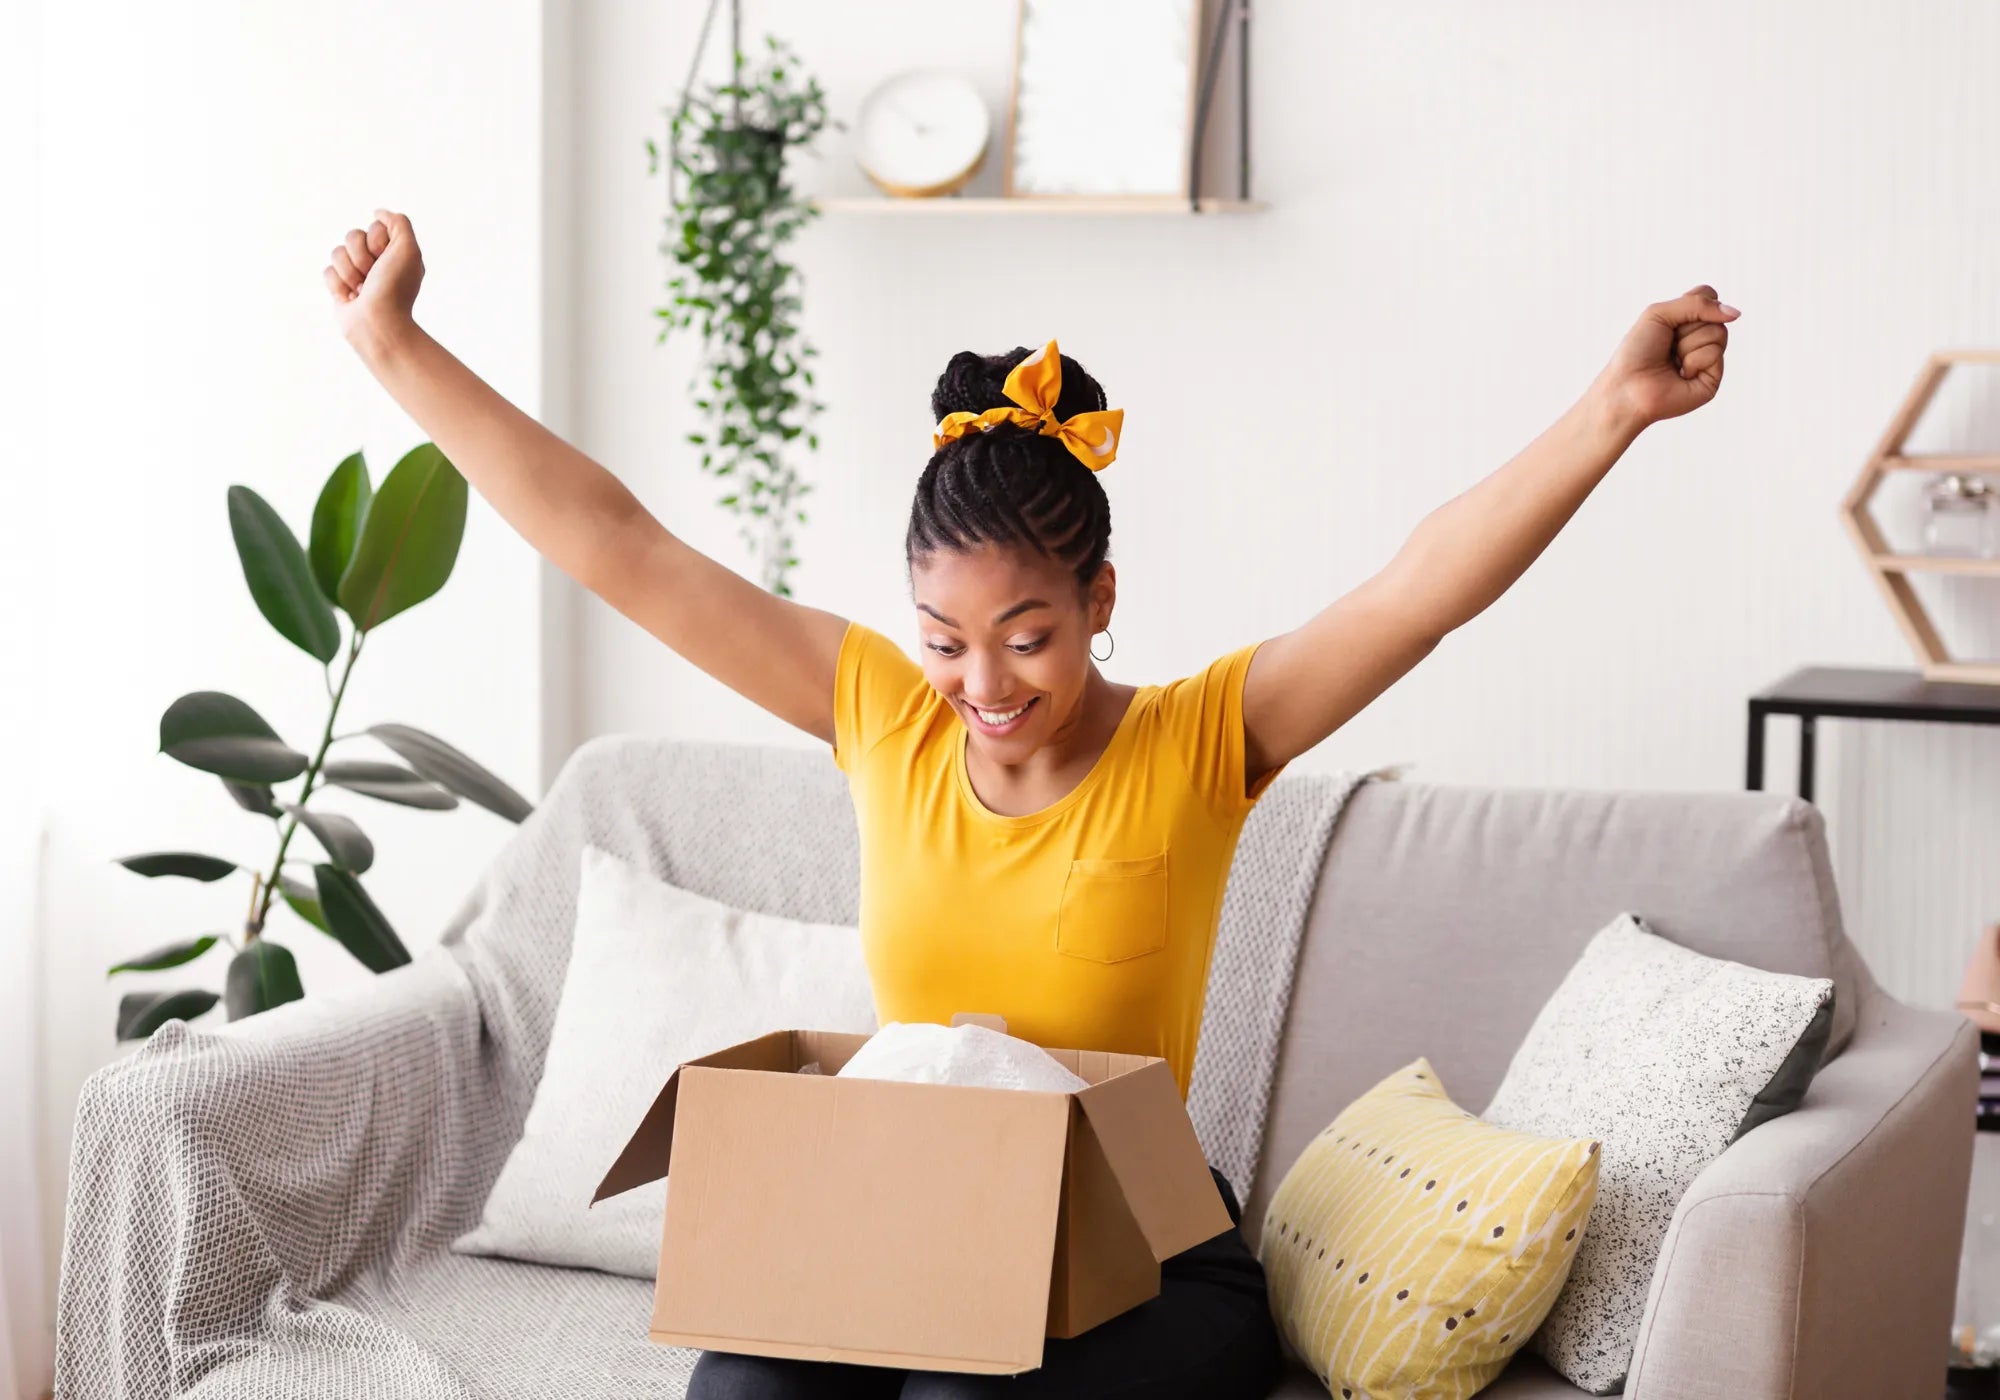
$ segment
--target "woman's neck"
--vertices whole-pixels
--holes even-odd
[[[1093,664],[1073,720],[1053,738],[1016,763],[992,761],[975,742],[967,746],[967,770],[982,801],[993,810],[1014,809],[1036,811],[1061,799],[1091,771],[1117,732],[1139,688],[1108,681]]]

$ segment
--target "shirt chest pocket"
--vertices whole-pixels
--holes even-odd
[[[1158,952],[1166,946],[1168,921],[1166,853],[1127,859],[1073,859],[1064,883],[1057,919],[1056,950],[1063,955],[1098,962],[1117,962]]]

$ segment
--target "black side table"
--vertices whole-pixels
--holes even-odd
[[[1796,715],[1800,721],[1798,795],[1811,802],[1814,790],[1815,722],[1818,717],[1988,725],[2000,725],[2000,685],[1925,680],[1920,672],[1900,669],[1811,667],[1797,670],[1748,700],[1746,789],[1763,789],[1765,721],[1770,714]]]

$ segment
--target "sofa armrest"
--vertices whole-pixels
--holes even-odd
[[[1634,1400],[1760,1400],[1937,1395],[1942,1391],[1972,1156],[1978,1037],[1974,1025],[1957,1014],[1912,1008],[1871,986],[1847,1049],[1818,1072],[1800,1108],[1744,1134],[1700,1174],[1678,1205],[1658,1260],[1625,1391]]]
[[[301,1310],[385,1256],[446,1238],[476,1209],[494,1121],[506,1122],[480,1063],[480,1015],[471,987],[451,950],[439,949],[362,987],[294,1003],[212,1030],[170,1021],[131,1055],[92,1074],[80,1095],[72,1153],[58,1299],[57,1391],[65,1397],[178,1393],[278,1314]]]

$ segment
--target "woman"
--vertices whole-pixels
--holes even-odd
[[[1041,1044],[1162,1055],[1186,1096],[1224,884],[1242,822],[1275,775],[1370,702],[1520,577],[1643,427],[1707,403],[1719,386],[1731,309],[1706,285],[1646,310],[1586,394],[1507,465],[1425,518],[1385,569],[1290,632],[1233,651],[1165,686],[1116,684],[1099,672],[1090,640],[1108,632],[1116,600],[1109,508],[1097,473],[1116,457],[1122,419],[1093,378],[1056,348],[951,359],[932,394],[937,449],[918,480],[905,547],[923,657],[920,667],[878,631],[770,594],[674,537],[609,473],[514,408],[414,324],[422,260],[409,219],[381,209],[367,230],[350,230],[324,273],[342,331],[378,379],[500,513],[542,554],[687,659],[758,704],[829,744],[849,782],[859,819],[864,947],[880,1019],[947,1022],[959,1010],[1002,1014],[1011,1033]],[[1236,1227],[1163,1263],[1159,1296],[1075,1338],[1048,1340],[1042,1367],[1016,1377],[994,1377],[703,1353],[689,1397],[1105,1397],[1255,1400],[1275,1386],[1281,1361],[1261,1270]],[[1233,1222],[1241,1215],[1231,1183],[1214,1173]]]

